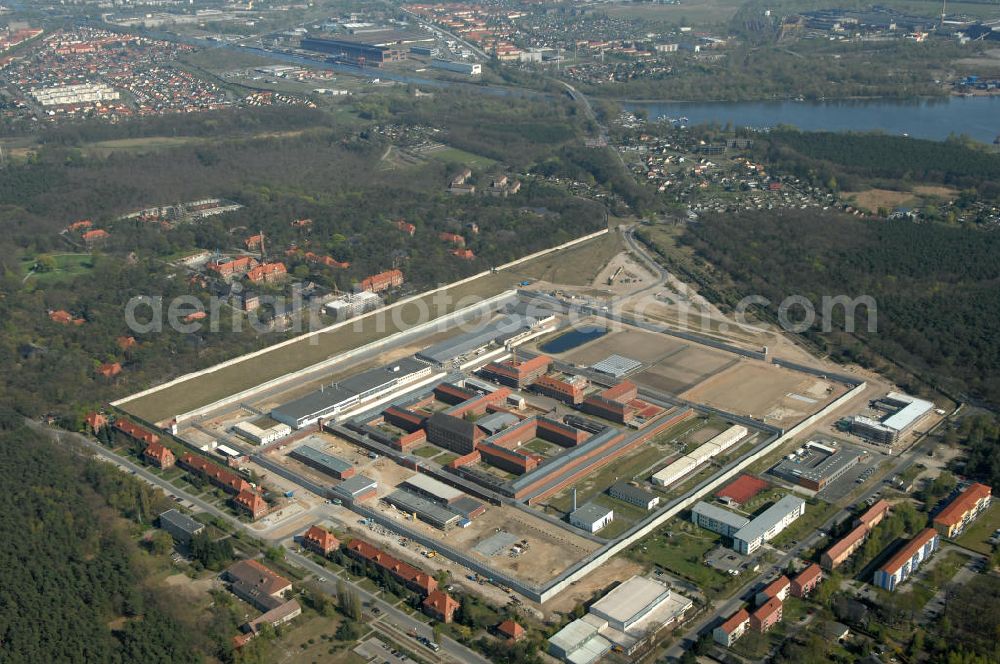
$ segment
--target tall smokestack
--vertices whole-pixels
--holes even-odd
[[[573,489],[572,498],[572,510],[575,512],[577,509],[577,489],[575,488]]]

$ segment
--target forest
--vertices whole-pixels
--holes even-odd
[[[988,151],[984,146],[971,144],[957,137],[944,141],[921,140],[900,136],[865,133],[804,132],[789,128],[780,128],[769,133],[758,145],[757,152],[762,158],[797,176],[824,184],[834,179],[842,190],[860,189],[862,182],[880,179],[913,182],[938,183],[975,191],[984,198],[1000,197],[1000,154]]]
[[[0,583],[3,587],[0,632],[4,662],[32,664],[40,662],[104,662],[191,663],[204,661],[205,656],[226,656],[219,648],[228,632],[236,627],[220,616],[220,621],[196,627],[191,606],[181,606],[151,580],[152,557],[141,550],[131,534],[149,527],[163,496],[111,466],[79,457],[71,445],[57,446],[24,425],[20,416],[5,408],[0,414],[0,480],[3,484],[0,535],[7,544],[0,550]]]
[[[877,331],[868,333],[863,307],[854,333],[845,331],[842,309],[835,309],[827,332],[817,323],[803,335],[834,358],[885,370],[907,390],[922,392],[928,385],[954,397],[1000,403],[1000,336],[995,334],[995,321],[1000,319],[1000,298],[996,297],[1000,268],[1000,237],[994,234],[938,225],[891,221],[874,223],[843,214],[787,210],[778,212],[750,211],[728,217],[709,215],[683,232],[679,242],[695,251],[694,265],[677,265],[705,289],[706,294],[730,307],[750,294],[765,296],[771,304],[755,313],[774,321],[778,305],[790,295],[804,295],[820,313],[822,296],[872,296],[877,303]]]
[[[524,99],[485,101],[462,94],[436,93],[433,99],[394,95],[370,103],[362,113],[389,119],[343,122],[321,113],[296,111],[281,126],[301,129],[273,136],[256,133],[271,117],[266,113],[241,119],[229,112],[205,114],[186,129],[200,140],[146,153],[117,152],[106,157],[87,153],[87,140],[147,135],[152,129],[132,126],[100,127],[85,124],[52,132],[32,157],[5,165],[0,182],[0,312],[6,324],[0,347],[13,366],[1,379],[10,404],[26,414],[56,413],[72,424],[82,411],[119,395],[278,341],[281,333],[259,336],[251,330],[234,331],[226,315],[218,333],[180,334],[170,330],[138,338],[136,347],[122,349],[115,340],[133,334],[124,321],[123,306],[134,295],[208,295],[171,261],[196,250],[242,252],[244,239],[263,230],[269,255],[284,261],[295,278],[333,289],[347,290],[367,275],[397,266],[404,271],[409,293],[446,283],[598,229],[605,223],[604,207],[539,178],[526,178],[517,196],[452,196],[444,190],[451,177],[465,165],[459,160],[433,157],[411,166],[384,168],[382,160],[400,132],[418,130],[486,159],[475,167],[472,180],[485,187],[494,174],[518,175],[547,154],[560,153],[566,161],[578,160],[597,185],[610,175],[569,146],[583,126],[568,103],[550,104]],[[119,215],[150,206],[204,198],[223,196],[245,206],[237,212],[171,227],[118,219]],[[90,253],[66,225],[85,218],[112,235]],[[463,233],[476,258],[460,261],[437,236],[441,231]],[[78,327],[52,323],[48,311],[67,310],[85,322]],[[306,251],[351,264],[344,270],[304,261]],[[99,364],[118,361],[125,372],[109,380],[94,374]],[[399,230],[393,222],[402,218],[419,228],[412,238]],[[159,119],[152,127],[165,131],[175,124]],[[218,139],[203,136],[214,125],[222,133]],[[292,227],[295,219],[312,219],[309,227]],[[57,269],[65,259],[71,269]]]
[[[945,89],[934,81],[928,70],[950,59],[969,56],[958,46],[895,42],[866,45],[824,42],[820,40],[774,43],[773,38],[769,43],[737,45],[717,53],[687,55],[675,53],[664,61],[670,70],[662,74],[642,76],[627,81],[580,85],[581,90],[594,96],[638,100],[704,101],[740,101],[803,98],[812,100],[887,97],[902,98],[945,95]]]

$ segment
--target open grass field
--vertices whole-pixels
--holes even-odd
[[[359,346],[384,338],[428,320],[434,320],[463,307],[515,287],[523,277],[519,271],[506,270],[490,274],[440,293],[427,296],[336,329],[302,338],[248,360],[240,361],[121,404],[122,408],[135,416],[151,422],[157,422],[217,401],[232,394],[313,365]],[[546,255],[518,266],[530,270],[539,263],[561,273],[570,270],[582,251],[596,261],[594,245],[601,247],[610,240],[616,245],[621,241],[617,236],[610,233],[553,255]]]
[[[668,449],[655,445],[646,445],[601,469],[595,474],[589,475],[583,480],[555,495],[547,502],[548,506],[562,513],[568,513],[572,504],[572,489],[576,488],[578,505],[581,505],[603,492],[610,486],[619,481],[630,481],[643,471],[655,464],[670,453]]]
[[[55,267],[47,271],[37,271],[33,270],[37,259],[23,260],[21,266],[23,274],[29,275],[27,280],[39,285],[51,284],[70,279],[74,277],[88,273],[94,268],[92,254],[84,253],[82,254],[48,254],[55,261]]]
[[[319,661],[331,664],[361,664],[367,660],[352,651],[354,642],[340,642],[335,639],[334,635],[341,621],[338,616],[329,618],[316,615],[309,618],[300,617],[288,627],[282,637],[271,644],[270,661],[282,664],[308,664]]]
[[[618,233],[609,233],[590,241],[570,248],[557,254],[552,254],[515,267],[511,272],[522,279],[530,278],[557,284],[583,286],[591,284],[606,264],[624,248]]]
[[[610,17],[616,17],[668,22],[686,26],[698,27],[726,25],[744,3],[740,0],[701,0],[697,2],[683,0],[678,4],[673,5],[661,4],[622,2],[609,5],[605,10]]]
[[[705,564],[704,560],[706,553],[721,543],[721,536],[696,527],[679,519],[671,521],[667,530],[661,530],[641,542],[630,550],[628,556],[642,563],[657,565],[698,585],[708,597],[722,595],[731,590],[739,583],[738,577],[732,577],[724,574]]]
[[[479,169],[492,167],[497,163],[493,160],[484,156],[478,155],[452,147],[427,153],[426,156],[433,159],[450,162],[460,162],[473,169]]]
[[[1000,526],[1000,504],[993,502],[989,508],[974,521],[956,541],[962,546],[987,555],[991,553],[992,547],[987,541]]]
[[[905,207],[911,206],[917,198],[910,192],[874,188],[865,191],[857,192],[847,192],[843,194],[846,199],[852,201],[859,207],[874,213],[881,207],[890,210],[901,206]]]

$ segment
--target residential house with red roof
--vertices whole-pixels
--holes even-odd
[[[303,546],[321,555],[326,556],[339,547],[339,542],[333,534],[317,525],[313,525],[303,534]]]
[[[74,222],[67,226],[66,231],[73,232],[81,232],[86,230],[92,228],[93,224],[91,220],[81,220]]]
[[[238,275],[246,274],[251,269],[258,266],[259,262],[253,256],[242,256],[233,259],[218,257],[206,263],[206,269],[210,271],[214,272],[223,278],[229,278]]]
[[[387,571],[413,591],[426,595],[434,591],[437,587],[437,582],[433,577],[410,565],[401,561],[363,540],[353,538],[345,547],[346,553],[352,557],[363,562],[370,563]]]
[[[715,642],[726,647],[731,647],[750,627],[750,615],[745,608],[741,608],[724,622],[713,630],[713,638]]]
[[[142,456],[145,461],[161,469],[167,469],[173,467],[176,461],[175,455],[170,449],[158,442],[151,442],[144,450]]]
[[[102,377],[110,379],[122,373],[122,368],[121,364],[117,362],[105,363],[99,366],[97,373]]]
[[[470,249],[466,248],[457,248],[449,252],[454,256],[459,258],[463,260],[474,260],[475,256],[474,252]]]
[[[255,250],[260,249],[264,241],[264,236],[261,232],[260,234],[253,235],[245,239],[244,243],[247,250]]]
[[[447,232],[443,232],[439,234],[439,239],[445,242],[461,247],[465,247],[465,240],[463,236],[452,233]]]
[[[403,273],[399,269],[394,269],[366,277],[360,284],[360,289],[364,291],[381,292],[402,285],[404,281]]]
[[[416,227],[411,223],[409,223],[404,220],[400,219],[395,222],[396,228],[402,232],[407,234],[412,237],[415,233]]]
[[[273,283],[284,279],[287,275],[287,270],[284,264],[280,262],[273,262],[259,265],[250,269],[246,275],[248,280],[254,283]]]
[[[496,631],[499,636],[515,642],[524,638],[526,634],[526,631],[520,624],[513,620],[507,619],[496,626]]]
[[[84,232],[81,236],[85,243],[89,246],[106,241],[111,236],[108,232],[102,229],[96,229]]]
[[[933,520],[933,526],[942,537],[953,538],[963,532],[966,526],[988,508],[991,502],[991,487],[980,483],[973,483],[964,490],[941,511]]]
[[[115,421],[114,428],[133,439],[148,444],[158,443],[160,439],[158,435],[126,419],[120,418]]]
[[[862,523],[870,530],[874,529],[877,525],[883,521],[890,511],[891,505],[885,499],[880,499],[856,519],[855,524]]]
[[[66,325],[72,324],[77,326],[81,325],[86,321],[82,318],[78,318],[74,317],[68,312],[64,310],[56,310],[48,312],[50,320],[59,324]]]
[[[107,417],[100,413],[96,412],[89,412],[84,419],[84,424],[87,430],[95,433],[108,425],[108,421]]]
[[[772,597],[752,613],[750,617],[750,627],[760,633],[765,633],[782,620],[783,610],[782,601],[776,597]]]
[[[772,598],[776,598],[783,602],[787,597],[790,591],[791,583],[787,576],[783,575],[757,593],[756,598],[756,603],[761,604]]]
[[[818,564],[814,563],[804,569],[791,580],[790,591],[793,596],[801,598],[808,596],[822,580],[822,569]]]
[[[196,475],[206,478],[214,485],[222,489],[228,493],[236,495],[243,491],[248,491],[252,490],[251,484],[238,475],[213,463],[201,457],[188,452],[180,458],[177,463],[182,468]]]
[[[120,336],[116,338],[116,343],[120,349],[125,350],[129,350],[136,347],[139,344],[133,336]]]
[[[243,489],[232,500],[234,505],[239,509],[248,514],[252,520],[256,520],[267,514],[268,510],[267,502],[257,493],[251,489]]]
[[[858,525],[846,535],[836,542],[826,551],[821,556],[821,563],[823,567],[830,570],[834,570],[849,559],[861,546],[867,537],[870,531],[864,523]]]
[[[448,623],[452,622],[453,616],[456,610],[460,607],[460,603],[445,592],[439,590],[435,590],[428,595],[422,603],[423,611],[433,618],[442,622]]]

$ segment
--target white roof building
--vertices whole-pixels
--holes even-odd
[[[664,627],[679,621],[694,603],[688,598],[672,591],[664,584],[648,577],[634,576],[617,587],[591,606],[588,615],[572,623],[551,638],[549,652],[567,662],[591,662],[613,646],[619,647],[627,654],[634,652],[641,643]]]

